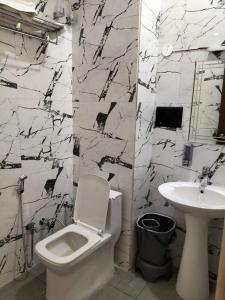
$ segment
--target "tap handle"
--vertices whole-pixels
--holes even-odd
[[[210,168],[206,166],[205,165],[202,169],[202,176],[205,176],[210,174]]]

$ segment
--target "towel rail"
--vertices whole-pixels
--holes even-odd
[[[25,36],[37,39],[43,41],[47,43],[49,43],[57,45],[57,39],[56,42],[52,41],[45,37],[40,37],[36,35],[21,31],[16,29],[12,29],[12,28],[6,26],[0,25],[0,29],[6,30],[12,32]]]
[[[58,41],[58,36],[57,32],[63,28],[64,24],[55,21],[48,16],[41,17],[37,16],[30,18],[23,14],[15,11],[9,8],[0,6],[0,29],[6,30],[12,32],[25,36],[37,39],[44,42],[54,44],[56,45]],[[52,41],[46,35],[51,33],[56,34],[56,40]],[[36,32],[40,30],[40,34]],[[19,24],[19,28],[17,27]]]

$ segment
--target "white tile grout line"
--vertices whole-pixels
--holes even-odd
[[[139,296],[142,292],[146,286],[147,284],[147,282],[145,282],[144,286],[141,290],[136,297],[131,296],[131,295],[117,287],[109,282],[109,285],[117,290],[122,293],[126,295],[127,296],[128,296],[133,299],[137,299],[138,296],[139,298]]]
[[[147,282],[145,282],[145,284],[143,288],[140,292],[135,299],[137,299],[141,294],[147,285]]]

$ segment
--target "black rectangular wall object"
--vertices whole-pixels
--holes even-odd
[[[155,123],[155,127],[162,127],[172,129],[181,128],[182,126],[183,107],[156,107],[156,114]]]

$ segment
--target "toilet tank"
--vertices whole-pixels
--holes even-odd
[[[121,193],[116,191],[110,190],[110,195],[108,211],[107,215],[106,228],[106,232],[111,234],[114,241],[116,242],[119,238],[121,232],[122,222],[122,195]]]

